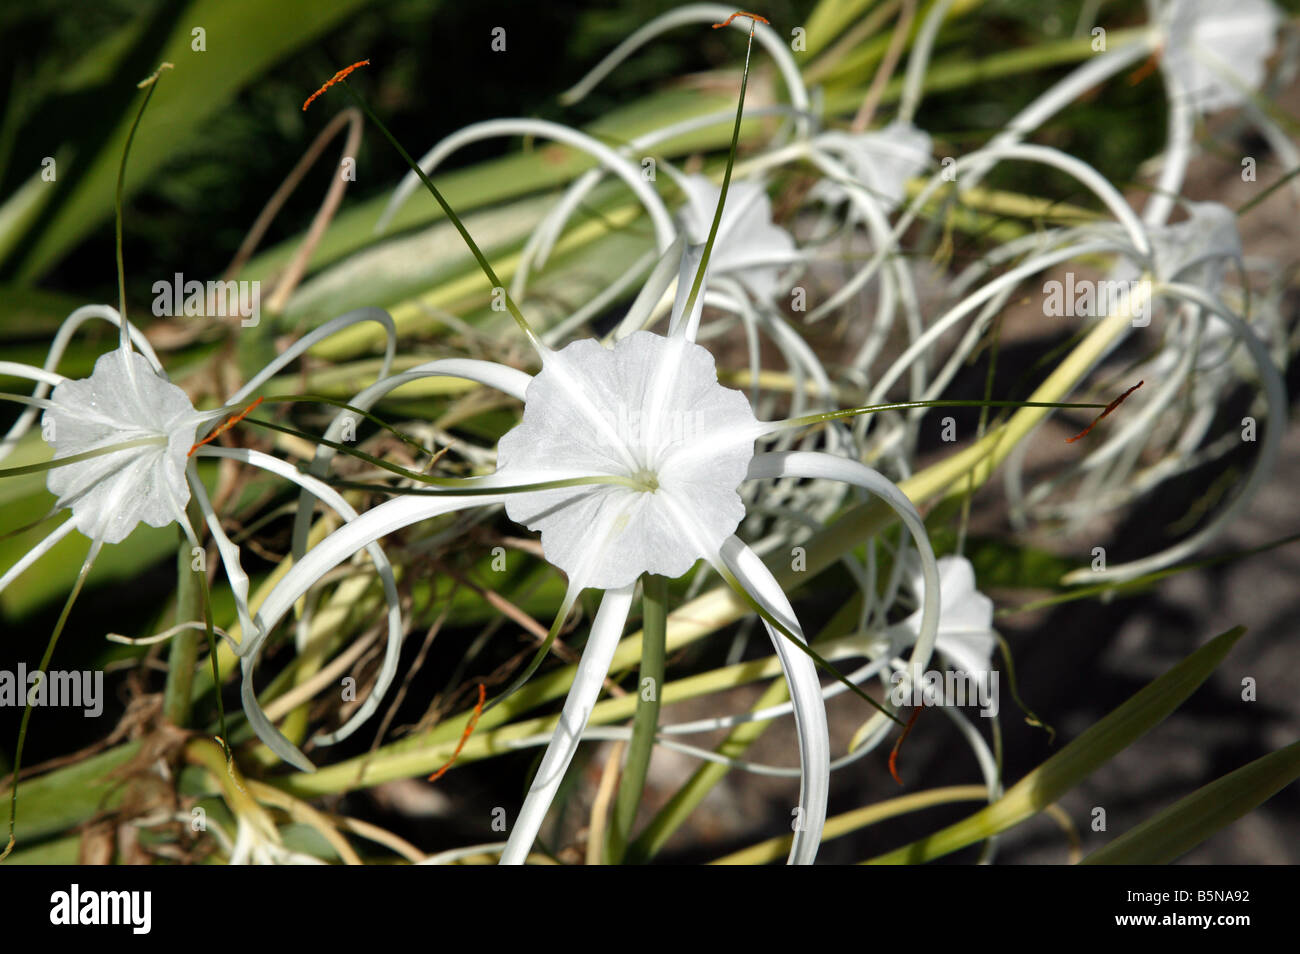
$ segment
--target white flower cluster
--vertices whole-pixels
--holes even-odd
[[[252,728],[277,754],[305,772],[314,766],[259,705],[255,669],[276,627],[340,565],[366,550],[383,581],[389,649],[370,696],[324,744],[344,738],[369,719],[395,676],[406,626],[383,537],[435,517],[502,505],[509,519],[539,534],[544,557],[569,580],[557,627],[585,588],[605,591],[557,726],[502,853],[505,862],[523,862],[588,725],[645,575],[679,578],[702,561],[754,605],[780,659],[792,698],[762,716],[793,713],[799,735],[801,819],[789,859],[810,864],[821,840],[831,771],[878,748],[892,724],[881,714],[867,723],[844,758],[832,760],[824,700],[847,685],[822,685],[793,606],[763,557],[799,545],[846,505],[869,496],[888,504],[908,531],[896,544],[879,536],[843,559],[861,589],[860,625],[826,657],[865,660],[846,682],[920,680],[935,653],[950,667],[988,680],[995,644],[992,602],[978,590],[972,564],[958,553],[936,560],[921,514],[897,485],[916,469],[924,406],[842,415],[845,403],[937,402],[1027,279],[1071,262],[1107,258],[1116,278],[1144,278],[1161,320],[1146,333],[1114,316],[1101,318],[1089,371],[1126,342],[1144,335],[1153,346],[1146,387],[1112,429],[1049,478],[1029,487],[1023,441],[1004,471],[1014,521],[1084,524],[1234,445],[1213,434],[1217,404],[1243,384],[1258,388],[1265,428],[1253,469],[1241,491],[1200,529],[1172,547],[1088,578],[1128,579],[1170,565],[1203,547],[1249,500],[1271,466],[1287,410],[1279,369],[1286,341],[1275,303],[1255,301],[1244,317],[1248,269],[1232,212],[1212,202],[1184,202],[1187,218],[1169,225],[1190,156],[1195,116],[1248,103],[1263,82],[1280,15],[1268,0],[1168,0],[1145,35],[1095,58],[1039,97],[985,146],[948,164],[935,159],[932,138],[914,125],[929,47],[949,4],[935,3],[915,42],[898,115],[874,131],[823,128],[785,43],[763,24],[755,36],[776,61],[791,105],[762,110],[784,122],[763,149],[743,157],[725,193],[716,178],[658,161],[666,190],[679,198],[676,216],[636,163],[641,152],[693,129],[729,122],[730,112],[673,125],[617,149],[559,124],[522,119],[476,124],[436,145],[418,164],[427,174],[469,142],[495,136],[538,135],[585,150],[600,164],[569,187],[529,240],[511,292],[521,298],[584,198],[609,174],[627,184],[653,226],[655,253],[562,324],[532,336],[537,374],[485,361],[443,358],[394,374],[395,328],[386,313],[371,308],[341,316],[299,340],[217,408],[200,411],[167,376],[147,340],[108,308],[80,309],[67,320],[43,369],[0,361],[0,371],[38,382],[27,409],[0,447],[7,455],[41,413],[54,458],[46,486],[71,516],[0,578],[1,590],[75,528],[98,548],[124,540],[136,526],[177,524],[196,547],[201,533],[186,513],[192,498],[220,552],[239,615],[242,700]],[[496,465],[488,474],[393,487],[397,496],[359,514],[327,480],[341,430],[402,384],[426,377],[466,378],[523,402],[522,419],[479,457]],[[999,163],[1042,165],[1071,177],[1110,213],[1106,222],[1043,229],[1000,244],[951,278],[936,309],[926,304],[905,243],[911,227],[953,182],[968,197]],[[311,466],[302,470],[270,454],[203,443],[218,422],[242,411],[265,382],[320,341],[363,320],[379,322],[388,338],[378,377],[338,414]],[[1171,102],[1169,140],[1153,198],[1140,213],[1097,171],[1059,150],[1026,142],[1038,127],[1085,91],[1158,50]],[[239,553],[209,501],[196,461],[231,458],[280,477],[302,489],[292,563],[254,609]],[[55,370],[69,335],[91,316],[119,326],[122,342],[83,380],[66,380]],[[640,44],[677,25],[722,20],[727,9],[705,3],[681,8],[640,31],[567,97],[577,99]],[[724,386],[707,343],[736,333],[749,362],[748,392]],[[818,174],[798,207],[775,220],[769,188],[776,174],[797,164]],[[807,328],[831,317],[855,327],[856,350],[827,362],[808,344]],[[231,850],[240,860],[290,858],[274,838],[242,819]],[[710,757],[679,738],[744,721],[724,717],[658,728],[661,744]],[[991,794],[1001,791],[996,767],[982,734],[954,710]],[[657,260],[635,301],[603,340],[592,323]],[[339,528],[308,548],[307,529],[317,500],[338,515]],[[836,283],[810,310],[788,306],[796,290],[808,295],[828,273]],[[397,188],[380,228],[419,184],[414,173]],[[779,387],[764,372],[764,345],[788,368]],[[1271,120],[1256,109],[1251,118],[1276,139]]]

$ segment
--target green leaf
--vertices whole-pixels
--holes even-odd
[[[82,837],[79,833],[61,838],[44,842],[27,849],[15,850],[6,860],[5,864],[18,866],[41,865],[75,865],[79,863]]]
[[[430,176],[433,182],[463,218],[468,212],[564,185],[598,163],[574,147],[548,141],[541,147]],[[372,230],[390,196],[386,193],[350,205],[339,212],[320,240],[312,256],[312,269],[320,269],[379,241],[412,229],[447,220],[427,193],[407,201],[395,215],[385,236],[375,237]],[[582,129],[600,140],[617,146],[662,126],[734,107],[734,97],[678,90],[652,94],[632,105],[614,110]],[[674,138],[655,147],[655,154],[670,157],[719,148],[730,140],[730,124],[720,124]],[[283,267],[296,251],[302,238],[295,236],[259,253],[249,262],[240,277],[264,281]],[[746,123],[743,132],[756,135],[763,129],[758,121]],[[419,155],[434,143],[410,143]]]
[[[23,780],[19,792],[19,807],[15,835],[18,848],[23,848],[26,842],[68,829],[85,821],[101,811],[112,810],[120,800],[124,790],[123,779],[113,773],[138,753],[141,743],[131,742],[38,777]],[[9,818],[9,788],[0,793],[0,829],[7,830]],[[9,859],[12,864],[18,857],[17,852]]]
[[[1195,847],[1216,832],[1249,812],[1300,777],[1300,740],[1256,760],[1201,788],[1122,835],[1083,860],[1081,864],[1166,864]]]
[[[1245,631],[1245,627],[1237,627],[1215,638],[1130,698],[1025,777],[996,802],[973,815],[923,839],[867,861],[871,864],[902,864],[926,862],[988,838],[1015,825],[1043,810],[1123,749],[1165,719],[1205,681]]]
[[[173,63],[175,68],[160,85],[134,143],[127,183],[127,194],[144,185],[171,157],[200,138],[218,133],[209,126],[212,117],[241,91],[282,58],[329,29],[371,0],[337,0],[328,4],[313,0],[280,0],[275,4],[258,0],[195,0],[183,13],[157,59]],[[57,263],[79,240],[111,215],[117,170],[134,110],[126,110],[113,133],[95,155],[75,158],[84,170],[61,184],[73,190],[46,224],[21,263],[19,282],[32,283]],[[143,79],[158,66],[157,62],[133,64],[139,74],[134,80]],[[204,29],[204,51],[193,50],[193,29]]]

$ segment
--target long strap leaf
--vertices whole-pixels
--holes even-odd
[[[1166,864],[1184,854],[1227,825],[1249,812],[1300,777],[1300,740],[1250,763],[1201,788],[1122,835],[1084,859],[1080,864]]]
[[[1027,819],[1053,803],[1088,775],[1166,718],[1204,682],[1246,630],[1238,626],[1207,643],[1081,734],[1078,738],[1027,775],[996,802],[981,811],[934,834],[866,862],[870,864],[905,864],[926,862],[988,838]]]

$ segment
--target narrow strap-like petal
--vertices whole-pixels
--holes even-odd
[[[314,740],[317,744],[327,745],[346,739],[374,713],[396,675],[405,631],[395,579],[390,561],[378,543],[372,542],[366,546],[381,581],[387,608],[388,639],[384,659],[372,690],[357,711],[335,732],[317,736]],[[256,450],[207,446],[198,452],[201,456],[229,458],[245,462],[295,483],[333,509],[346,521],[358,520],[358,513],[334,488],[311,476],[301,473],[289,463]]]
[[[226,405],[239,405],[268,379],[319,342],[348,327],[366,321],[378,322],[384,329],[386,336],[385,352],[380,371],[381,376],[387,375],[395,354],[396,338],[396,328],[391,316],[383,309],[372,307],[363,307],[332,319],[296,341],[261,370],[227,400]]]
[[[826,818],[830,767],[830,743],[824,700],[814,661],[765,620],[764,624],[780,659],[790,692],[799,743],[801,764],[799,814],[789,857],[790,864],[812,864],[817,852]],[[721,559],[743,588],[793,635],[806,642],[793,608],[773,575],[757,554],[737,537],[733,536],[722,546]]]
[[[368,412],[381,399],[406,383],[431,377],[455,377],[473,381],[495,388],[521,401],[532,378],[525,372],[497,363],[473,359],[440,359],[417,366],[407,371],[383,377],[358,393],[348,403],[359,410]],[[297,558],[305,551],[312,509],[305,489],[300,495],[293,527],[292,551]],[[324,477],[336,452],[334,448],[321,444],[317,448],[308,472],[317,477]],[[357,424],[356,414],[343,409],[328,426],[324,438],[339,443],[347,423]]]
[[[911,500],[883,475],[859,462],[816,452],[782,452],[756,455],[751,462],[748,479],[795,477],[836,480],[861,487],[878,496],[896,512],[913,537],[921,562],[924,580],[921,628],[911,658],[909,686],[919,682],[934,650],[940,615],[940,578],[936,561],[922,518]],[[884,715],[877,714],[861,731],[870,732],[884,721]]]
[[[445,138],[421,158],[418,165],[427,176],[451,153],[467,144],[484,139],[505,136],[538,136],[557,141],[587,152],[618,177],[628,186],[645,208],[655,230],[658,248],[665,251],[672,243],[676,234],[670,215],[656,191],[643,176],[641,168],[596,138],[573,128],[545,120],[524,118],[508,118],[486,121],[470,125]],[[383,232],[399,208],[420,185],[420,179],[412,169],[400,182],[375,228],[376,233]]]
[[[591,631],[552,740],[545,753],[512,831],[501,859],[502,864],[522,864],[526,859],[556,792],[571,761],[606,677],[630,610],[635,583],[606,592],[591,627]]]
[[[241,698],[249,721],[259,738],[281,758],[303,771],[314,771],[314,766],[266,717],[257,701],[253,680],[256,664],[269,633],[300,597],[319,581],[323,575],[371,543],[395,531],[433,517],[476,506],[502,502],[505,495],[464,495],[450,493],[438,496],[401,497],[387,501],[342,527],[306,553],[271,590],[255,616],[256,630],[250,634],[242,665]]]
[[[74,518],[70,518],[58,526],[37,544],[30,549],[12,566],[0,578],[0,592],[3,592],[8,585],[41,557],[47,553],[76,527],[77,522]]]

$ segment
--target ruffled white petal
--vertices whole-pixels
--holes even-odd
[[[581,340],[547,356],[542,370],[529,385],[522,423],[503,437],[498,446],[499,475],[507,478],[518,472],[588,473],[621,476],[634,485],[583,486],[519,494],[506,501],[509,517],[541,533],[546,559],[574,577],[587,554],[606,540],[605,526],[612,526],[604,556],[586,581],[589,586],[608,589],[628,584],[647,571],[678,578],[705,554],[679,533],[664,508],[663,494],[690,499],[700,517],[699,535],[713,549],[721,545],[744,517],[744,507],[736,489],[744,478],[753,451],[752,443],[724,439],[735,432],[752,433],[757,424],[743,394],[718,384],[713,358],[705,349],[686,340],[637,331],[607,350],[593,340]],[[676,454],[690,446],[717,446],[713,454]]]
[[[929,135],[908,123],[895,122],[881,129],[855,135],[837,130],[824,132],[816,138],[815,145],[839,156],[857,181],[867,190],[885,213],[892,212],[904,199],[906,182],[922,173],[931,162],[932,141]],[[821,198],[837,203],[850,198],[844,189],[826,180],[821,180],[810,194],[810,198]]]
[[[1241,104],[1264,83],[1267,62],[1275,49],[1275,36],[1281,17],[1277,7],[1269,0],[1174,0],[1167,9],[1164,68],[1173,75],[1195,109],[1205,114]]]
[[[994,606],[992,600],[977,590],[973,566],[965,557],[947,556],[937,560],[940,583],[941,610],[935,646],[937,651],[945,657],[955,670],[983,676],[991,669],[991,660],[996,644],[996,637],[992,626]],[[902,636],[909,644],[919,638],[923,613],[919,609],[890,629],[895,638]],[[912,593],[921,594],[924,590],[923,572],[917,567],[910,573]]]
[[[174,521],[178,502],[182,507],[190,496],[185,473],[188,455],[201,419],[182,390],[158,375],[142,355],[118,349],[100,356],[89,379],[62,381],[50,395],[57,409],[46,410],[44,420],[57,459],[140,439],[158,438],[157,444],[137,446],[50,470],[46,487],[70,507],[80,532],[109,544],[120,542],[141,522],[160,528]]]

